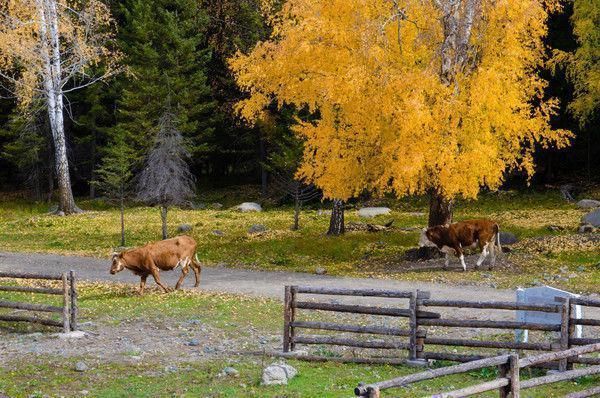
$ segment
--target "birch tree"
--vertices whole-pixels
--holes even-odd
[[[504,181],[506,170],[519,170],[531,177],[535,168],[533,154],[536,147],[563,147],[569,144],[570,131],[552,128],[548,120],[556,113],[557,100],[544,95],[547,82],[536,73],[546,61],[547,49],[544,44],[548,11],[557,10],[559,2],[551,0],[356,0],[287,0],[281,9],[271,14],[272,36],[246,54],[239,53],[229,61],[238,83],[249,95],[237,105],[240,115],[250,123],[261,120],[265,109],[274,105],[291,104],[308,109],[316,117],[311,120],[299,118],[294,129],[305,141],[305,151],[297,176],[323,189],[326,198],[346,200],[367,191],[382,195],[388,192],[400,196],[430,193],[431,197],[430,225],[450,220],[452,201],[455,197],[476,198],[481,188],[498,189]]]
[[[26,106],[35,98],[43,98],[47,110],[54,146],[56,175],[58,183],[59,201],[58,212],[66,214],[78,213],[80,209],[76,206],[72,192],[64,122],[65,94],[105,79],[117,71],[116,64],[119,55],[109,49],[112,38],[112,23],[108,7],[97,0],[76,1],[72,0],[6,0],[0,7],[0,78],[8,84],[2,87],[7,92],[17,97],[21,106]],[[100,70],[99,74],[92,74],[91,70]]]

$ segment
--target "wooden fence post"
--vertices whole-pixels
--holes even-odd
[[[290,291],[290,323],[291,323],[289,328],[290,350],[293,351],[295,350],[295,328],[292,324],[295,322],[296,314],[296,308],[297,290],[297,286],[291,286]]]
[[[63,333],[68,333],[70,330],[70,297],[69,299],[70,293],[70,288],[68,282],[68,278],[66,273],[63,273],[62,276],[63,305],[62,313],[63,327]]]
[[[290,332],[291,324],[290,326],[291,320],[291,286],[285,286],[284,293],[284,320],[283,343],[283,352],[290,352],[290,339],[291,335]]]
[[[511,354],[509,358],[509,373],[508,377],[510,378],[509,390],[511,398],[520,398],[520,377],[519,356],[516,354]]]
[[[78,328],[77,322],[78,310],[78,306],[77,299],[78,301],[75,274],[73,270],[70,270],[69,274],[70,286],[70,300],[71,298],[70,307],[71,312],[70,315],[70,330],[75,332]]]
[[[409,303],[409,325],[410,335],[409,348],[409,359],[414,362],[417,358],[417,309],[416,296],[415,292],[411,292]]]
[[[561,319],[560,342],[560,351],[563,351],[569,349],[570,327],[570,309],[571,307],[570,298],[566,298],[562,305],[561,312]],[[569,366],[568,362],[568,358],[559,360],[559,371],[562,372],[567,371]]]

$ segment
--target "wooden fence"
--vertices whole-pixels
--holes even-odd
[[[324,344],[366,348],[389,349],[407,349],[412,357],[416,358],[423,347],[424,334],[418,330],[417,319],[439,318],[439,314],[418,310],[416,306],[417,300],[428,298],[429,294],[425,292],[412,292],[389,290],[361,289],[342,289],[299,286],[286,286],[284,301],[284,319],[283,352],[292,352],[297,344]],[[346,325],[334,323],[296,320],[297,309],[317,310],[358,314],[366,314],[409,318],[409,327],[405,329],[391,327]],[[298,300],[298,294],[391,298],[408,300],[406,309],[396,308],[325,303]],[[359,340],[327,336],[297,336],[297,329],[308,329],[336,331],[350,333],[382,335],[408,338],[400,341]]]
[[[62,282],[61,288],[39,287],[12,285],[0,285],[0,292],[4,291],[9,292],[20,292],[62,296],[62,306],[59,306],[0,300],[0,308],[5,308],[35,312],[56,313],[61,314],[61,321],[32,315],[0,314],[0,321],[21,322],[27,322],[59,327],[66,333],[77,330],[77,317],[78,311],[77,298],[76,279],[73,271],[61,274],[38,274],[15,272],[0,272],[0,278],[7,278],[37,280],[58,281]]]
[[[600,343],[600,339],[579,338],[575,337],[575,329],[576,325],[600,326],[600,319],[573,319],[573,305],[579,305],[600,307],[600,300],[585,298],[563,299],[555,304],[526,304],[517,302],[445,300],[432,299],[429,292],[417,291],[401,291],[366,289],[338,289],[302,286],[285,286],[283,353],[292,354],[298,344],[313,344],[336,345],[365,348],[390,349],[404,349],[408,351],[407,361],[424,363],[430,359],[464,362],[483,359],[490,355],[479,354],[453,353],[429,349],[437,346],[542,351],[553,352],[566,350],[573,346]],[[532,342],[501,341],[476,339],[435,337],[428,333],[428,327],[462,328],[515,329],[554,332],[559,336],[552,341]],[[334,323],[297,320],[297,312],[301,309],[379,315],[408,318],[407,328],[394,328],[378,326],[345,325]],[[559,314],[560,322],[550,324],[501,320],[479,319],[442,318],[438,313],[427,310],[441,307],[459,309],[472,308],[489,310],[489,314],[497,310],[508,311],[532,311]],[[297,300],[300,294],[408,299],[406,308],[397,308],[327,303]],[[398,339],[390,341],[372,340],[365,341],[333,336],[298,336],[298,329],[308,329],[390,336]],[[562,358],[557,365],[562,372],[571,368],[573,363],[583,363],[593,365],[600,365],[600,358]],[[386,358],[372,358],[372,363],[386,363]],[[399,357],[388,358],[389,363],[399,363]],[[324,359],[313,356],[303,356],[303,359],[319,360]],[[363,355],[361,362],[370,362]]]
[[[357,396],[372,398],[379,398],[381,390],[406,386],[418,382],[445,376],[464,373],[491,367],[498,366],[499,372],[498,378],[494,380],[452,391],[433,395],[431,397],[436,398],[465,397],[489,391],[498,390],[500,398],[505,397],[519,398],[521,390],[532,388],[553,383],[570,380],[584,376],[600,374],[600,365],[579,368],[520,381],[520,369],[549,363],[549,362],[566,360],[581,355],[600,351],[600,343],[596,343],[560,351],[521,358],[516,354],[504,355],[486,358],[454,366],[428,370],[423,372],[400,377],[367,385],[360,384],[354,391]],[[600,387],[594,387],[585,391],[569,394],[567,398],[582,398],[596,396],[600,390]]]

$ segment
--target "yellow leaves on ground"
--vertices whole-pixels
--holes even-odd
[[[434,1],[402,0],[397,10],[386,0],[287,0],[281,11],[272,15],[273,33],[270,40],[258,44],[250,54],[238,54],[229,61],[238,83],[250,96],[238,104],[240,115],[251,122],[261,118],[262,111],[274,101],[280,106],[288,104],[318,112],[318,120],[299,122],[295,127],[297,134],[305,139],[304,160],[297,174],[322,188],[327,197],[346,199],[367,190],[382,193],[391,191],[398,195],[421,193],[432,187],[438,188],[447,196],[476,197],[481,187],[499,188],[506,168],[521,168],[532,175],[534,166],[531,154],[535,144],[563,146],[568,144],[570,132],[550,129],[548,121],[556,105],[553,100],[544,101],[542,95],[546,82],[538,77],[536,71],[544,62],[543,38],[546,33],[546,10],[542,0],[481,1],[481,17],[475,21],[470,44],[473,67],[467,71],[459,71],[453,84],[446,86],[440,79],[440,45],[444,37],[441,12]]]

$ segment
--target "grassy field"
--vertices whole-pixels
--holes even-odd
[[[361,220],[352,208],[346,212],[347,223],[368,221],[382,224],[393,219],[395,228],[385,232],[349,232],[341,237],[325,236],[329,220],[328,215],[319,212],[319,205],[302,211],[300,231],[291,231],[292,208],[266,205],[263,213],[241,213],[233,209],[233,205],[242,201],[238,192],[218,191],[200,198],[209,209],[198,210],[172,209],[169,213],[169,233],[175,236],[177,226],[186,222],[194,227],[190,233],[199,243],[199,256],[206,265],[218,264],[236,267],[311,272],[318,266],[326,268],[329,274],[356,275],[452,283],[481,283],[499,287],[529,286],[540,282],[581,292],[595,292],[600,275],[600,251],[597,235],[582,235],[576,233],[583,211],[563,200],[558,192],[506,192],[481,195],[479,201],[458,201],[455,208],[455,220],[479,217],[488,217],[498,221],[502,230],[515,233],[521,240],[495,271],[453,272],[403,272],[402,256],[407,249],[417,247],[419,229],[426,224],[426,201],[422,198],[400,200],[374,200],[366,204],[390,206],[393,210],[391,216],[381,216],[372,220]],[[119,241],[119,212],[101,200],[78,202],[86,213],[67,217],[49,216],[47,205],[16,200],[6,200],[0,203],[0,248],[5,251],[44,252],[107,257]],[[158,209],[133,206],[126,209],[127,246],[136,246],[160,238],[160,219]],[[261,234],[248,234],[248,228],[254,224],[264,224],[269,230]],[[212,202],[224,203],[223,210],[210,209]],[[260,201],[253,190],[244,198]],[[587,197],[598,198],[598,193],[590,193]]]
[[[276,301],[201,292],[178,292],[166,295],[152,291],[142,298],[127,286],[83,283],[80,287],[81,321],[87,331],[91,329],[95,337],[89,340],[66,343],[48,334],[49,330],[34,326],[18,326],[0,324],[0,344],[9,348],[0,362],[0,392],[13,398],[30,397],[260,397],[349,397],[359,381],[374,382],[412,373],[422,370],[403,366],[377,366],[287,361],[300,372],[287,386],[267,387],[260,384],[262,368],[275,360],[269,358],[219,353],[197,358],[192,355],[193,349],[176,343],[187,332],[182,328],[191,318],[201,320],[204,329],[194,329],[203,346],[211,337],[213,342],[233,338],[243,341],[255,340],[257,335],[246,331],[277,338],[274,344],[279,345],[282,305]],[[417,397],[476,384],[496,377],[495,368],[423,382],[405,388],[386,391],[385,397]],[[588,388],[600,381],[598,377],[585,377],[572,382],[566,382],[522,392],[522,397],[561,397],[566,393]],[[118,342],[135,338],[139,325],[156,325],[157,329],[139,331],[150,336],[146,345],[138,348],[139,352],[119,351]],[[223,377],[218,374],[227,366],[233,366],[239,373],[239,377]],[[84,361],[90,368],[84,372],[77,372],[74,368],[77,361]],[[32,295],[12,294],[7,296],[2,298],[32,300]],[[164,353],[156,356],[150,352],[157,346]],[[10,352],[14,346],[25,347],[21,353]],[[159,340],[158,334],[172,333]],[[522,378],[532,377],[528,372],[523,372]],[[90,351],[90,345],[97,346],[98,351]],[[437,362],[436,366],[446,366],[450,364]],[[494,397],[496,393],[481,396]],[[54,345],[61,345],[53,352]]]

